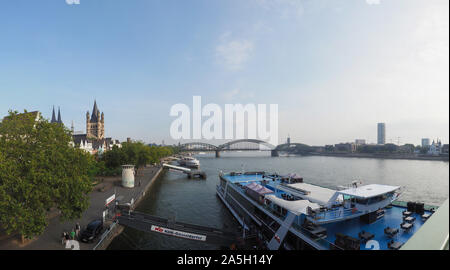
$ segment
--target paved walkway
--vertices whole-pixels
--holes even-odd
[[[61,223],[58,216],[51,218],[48,226],[42,235],[22,247],[12,237],[0,239],[0,250],[15,250],[19,249],[32,250],[58,250],[65,249],[61,242],[61,236],[64,231],[70,232],[78,221],[83,231],[89,222],[95,219],[101,219],[105,206],[106,199],[113,195],[116,189],[116,198],[123,196],[122,203],[130,202],[132,198],[136,199],[144,190],[159,170],[159,167],[155,166],[149,166],[139,170],[135,180],[135,188],[125,188],[120,185],[120,177],[113,183],[106,181],[101,184],[105,187],[103,191],[99,191],[98,185],[89,195],[90,197],[90,206],[83,214],[81,219],[68,222]],[[98,240],[97,238],[95,242],[89,244],[80,242],[80,250],[92,249],[96,244]],[[139,180],[142,182],[138,187]]]

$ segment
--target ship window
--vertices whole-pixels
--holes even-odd
[[[368,203],[368,199],[363,199],[357,198],[356,201],[356,203],[360,204],[365,205]]]
[[[373,204],[378,202],[384,200],[383,196],[381,194],[380,196],[376,196],[369,199],[369,204]]]

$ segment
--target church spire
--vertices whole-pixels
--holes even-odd
[[[57,121],[55,115],[55,109],[53,105],[52,117],[51,122],[52,123],[58,122]]]
[[[61,124],[62,124],[61,115],[60,111],[60,107],[58,107],[58,118],[57,122]]]
[[[99,121],[98,117],[98,113],[99,111],[96,103],[96,99],[94,102],[94,105],[91,118],[91,122],[97,122]]]

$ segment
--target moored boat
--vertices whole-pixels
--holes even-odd
[[[220,174],[220,183],[217,187],[217,194],[222,201],[245,230],[247,234],[256,234],[265,244],[268,249],[316,249],[320,250],[335,249],[400,249],[419,229],[430,217],[434,212],[434,208],[426,206],[422,203],[403,203],[397,201],[402,191],[402,187],[376,184],[362,185],[356,181],[348,187],[337,190],[303,182],[303,178],[296,175],[283,176],[261,172],[232,173]]]
[[[178,160],[178,164],[181,166],[197,168],[201,165],[200,164],[199,160],[198,160],[193,157],[189,156],[184,156],[186,157],[183,157]]]

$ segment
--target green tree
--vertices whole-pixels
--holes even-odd
[[[177,151],[173,147],[165,146],[152,146],[146,145],[142,142],[125,142],[122,144],[122,148],[115,147],[111,150],[105,153],[102,158],[100,162],[103,162],[108,169],[111,170],[118,168],[122,165],[127,164],[135,165],[136,168],[140,168],[150,163],[158,163],[161,158],[172,155]]]
[[[79,149],[74,148],[70,145],[71,139],[71,133],[63,125],[50,123],[42,118],[36,121],[36,113],[29,113],[20,114],[10,111],[9,115],[0,124],[0,225],[8,234],[18,233],[27,238],[41,234],[47,226],[46,214],[53,206],[61,211],[60,221],[77,219],[89,207],[89,199],[88,194],[92,188],[89,172],[95,161],[90,155]]]
[[[103,158],[106,167],[111,168],[116,168],[122,165],[123,165],[127,158],[124,151],[116,146],[114,146],[111,150],[104,153]]]
[[[422,148],[421,146],[420,152],[421,154],[425,154],[429,151],[430,147],[428,146],[423,146]]]
[[[403,147],[404,151],[408,153],[413,153],[415,149],[415,146],[412,144],[405,144]]]

